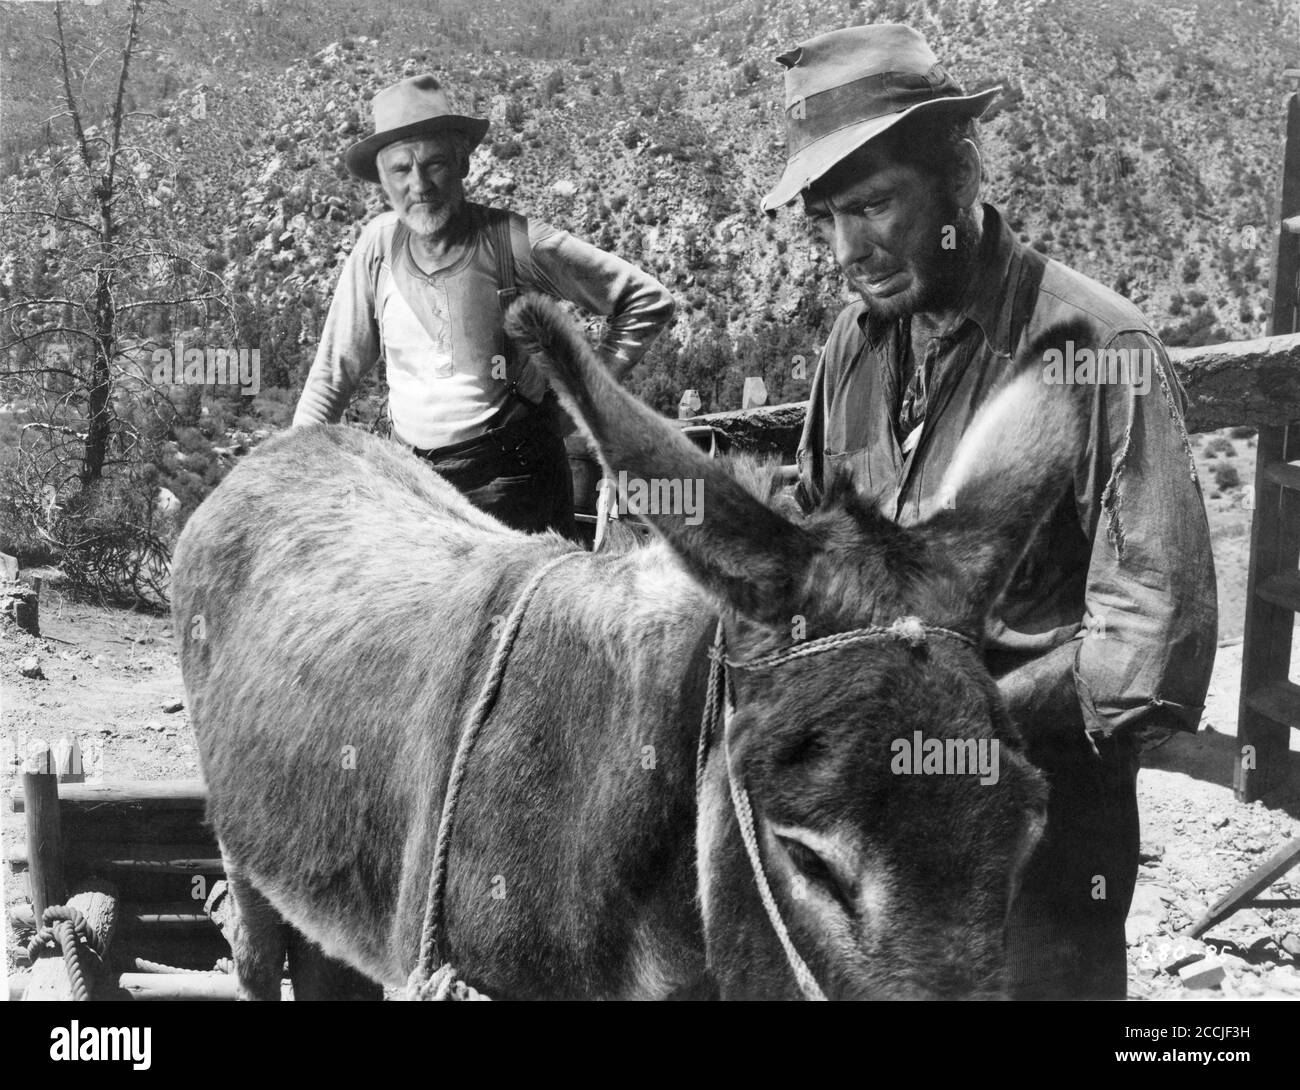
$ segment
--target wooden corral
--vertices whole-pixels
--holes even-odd
[[[10,870],[27,874],[32,902],[11,911],[11,919],[23,939],[31,937],[50,905],[78,909],[86,924],[74,943],[71,923],[10,984],[10,999],[235,999],[235,978],[216,966],[231,955],[226,940],[204,906],[224,872],[215,840],[204,824],[205,789],[199,781],[163,782],[61,783],[48,749],[28,754],[22,782],[10,798],[10,813],[22,816],[27,830],[26,847],[9,855]],[[74,977],[82,975],[86,989],[80,995]]]
[[[1300,333],[1190,348],[1171,348],[1168,355],[1188,397],[1187,428],[1193,433],[1238,425],[1281,426],[1300,419]],[[725,435],[735,449],[776,454],[789,462],[794,459],[806,412],[806,403],[802,402],[702,415],[682,423],[710,426]]]
[[[205,795],[201,782],[61,783],[48,751],[29,755],[22,786],[13,793],[10,811],[26,823],[27,846],[8,858],[12,872],[28,874],[31,903],[12,912],[21,937],[32,936],[48,905],[78,909],[99,955],[82,950],[71,969],[57,942],[48,943],[27,972],[10,981],[10,998],[72,998],[75,989],[70,977],[82,971],[88,998],[138,1000],[234,999],[235,977],[216,968],[231,952],[214,918],[225,922],[218,909],[210,916],[204,905],[224,872],[215,841],[203,818]],[[1300,420],[1300,334],[1169,351],[1188,396],[1187,429],[1199,432],[1243,423],[1269,429]],[[726,448],[774,455],[787,464],[794,458],[806,411],[803,402],[704,415],[681,422],[693,439],[710,450]],[[595,523],[595,486],[600,467],[594,464],[575,474],[579,515]],[[54,926],[68,941],[74,930],[70,924]]]

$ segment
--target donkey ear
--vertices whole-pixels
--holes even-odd
[[[666,540],[699,582],[737,611],[763,623],[784,623],[797,609],[798,588],[816,547],[810,536],[752,495],[720,465],[701,452],[674,427],[619,386],[580,332],[551,299],[530,293],[515,302],[506,316],[506,330],[531,357],[597,449],[608,476],[632,512]],[[659,503],[646,510],[636,505],[648,492],[660,497],[693,498],[692,510],[664,511]],[[612,466],[625,471],[615,476]]]
[[[1039,526],[1065,494],[1078,459],[1084,432],[1083,403],[1072,386],[1046,384],[1043,367],[1051,352],[1067,352],[1067,343],[1089,344],[1091,334],[1081,322],[1058,325],[1033,340],[1017,361],[1016,376],[986,403],[965,433],[937,492],[914,528],[961,572],[968,602],[980,620],[1003,593]]]

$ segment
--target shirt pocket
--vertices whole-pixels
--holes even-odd
[[[828,486],[830,481],[842,473],[849,473],[858,491],[875,492],[875,484],[871,478],[869,448],[863,447],[854,450],[842,452],[830,450],[823,451],[824,467],[824,486]]]

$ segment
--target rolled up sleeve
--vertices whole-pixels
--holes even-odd
[[[625,370],[639,361],[675,313],[674,298],[660,282],[632,264],[547,224],[530,225],[529,244],[532,267],[520,269],[521,279],[549,295],[574,302],[589,312],[609,317],[600,349],[610,359],[622,361]]]
[[[381,349],[375,306],[372,262],[374,258],[372,234],[364,234],[346,260],[334,293],[315,356],[295,411],[292,427],[315,423],[336,423],[342,416],[359,381],[377,362]]]
[[[1216,582],[1205,508],[1184,423],[1185,396],[1158,340],[1138,331],[1117,335],[1107,348],[1150,352],[1149,361],[1146,383],[1138,369],[1135,382],[1094,387],[1089,452],[1075,485],[1084,526],[1091,524],[1093,542],[1085,593],[1085,631],[1074,662],[1074,679],[1086,728],[1104,735],[1156,726],[1196,731],[1209,683],[1217,641]]]

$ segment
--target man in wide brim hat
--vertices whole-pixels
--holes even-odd
[[[380,181],[376,160],[378,153],[387,146],[406,140],[451,133],[457,137],[468,154],[481,143],[489,128],[489,120],[460,114],[453,107],[449,97],[436,78],[428,74],[409,78],[376,93],[371,103],[375,130],[372,135],[352,145],[345,154],[345,163],[351,175],[377,185]]]
[[[644,271],[561,230],[513,212],[470,202],[464,188],[471,153],[488,132],[489,121],[459,112],[439,79],[429,74],[408,78],[377,92],[372,99],[373,132],[345,152],[346,167],[355,177],[380,185],[391,208],[366,224],[340,274],[315,358],[294,415],[294,426],[338,423],[366,373],[385,360],[391,433],[479,507],[513,528],[533,533],[550,528],[573,538],[577,533],[565,433],[570,427],[540,371],[517,354],[503,327],[504,309],[519,292],[534,291],[576,303],[588,312],[608,316],[599,351],[618,378],[632,368],[674,314],[671,293]]]
[[[787,129],[787,164],[777,184],[763,200],[762,209],[770,214],[785,206],[847,156],[903,120],[920,113],[944,110],[958,116],[981,117],[1002,89],[996,87],[968,95],[939,62],[920,34],[902,24],[856,27],[821,35],[776,58],[785,68],[785,110]]]
[[[969,428],[989,399],[1025,370],[1042,377],[1041,396],[1074,399],[1085,428],[1055,510],[1030,534],[1022,560],[983,619],[982,655],[1031,759],[1050,779],[1045,835],[1025,840],[1028,856],[1006,923],[1007,989],[1018,999],[1123,999],[1127,982],[1125,922],[1137,880],[1139,834],[1136,785],[1140,748],[1177,730],[1197,730],[1216,648],[1217,598],[1207,519],[1185,429],[1186,397],[1151,326],[1130,300],[1022,243],[995,205],[980,200],[983,170],[977,123],[997,91],[965,95],[916,31],[902,25],[858,26],[818,36],[777,58],[785,67],[788,162],[762,207],[769,215],[801,196],[807,216],[860,298],[839,313],[818,361],[799,447],[800,499],[807,508],[825,501],[834,475],[847,472],[886,514],[905,525],[925,520],[946,498],[938,493]],[[948,517],[954,536],[980,525],[981,514],[958,507]],[[1028,347],[1069,337],[1070,364]]]

